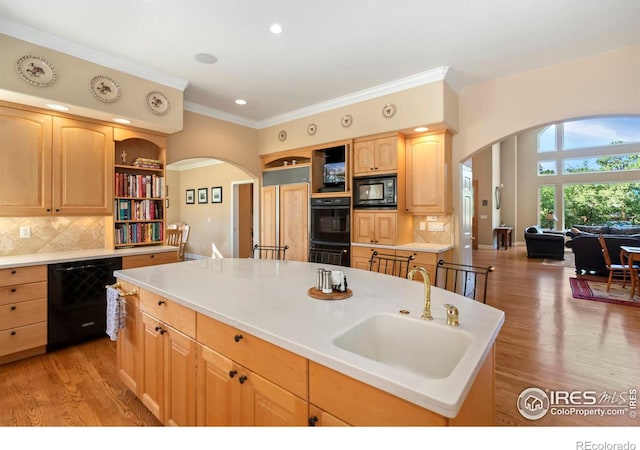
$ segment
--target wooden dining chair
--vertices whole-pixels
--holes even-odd
[[[640,254],[633,252],[628,252],[621,248],[620,253],[620,259],[621,265],[623,265],[629,270],[630,278],[630,283],[631,287],[630,291],[630,299],[633,299],[635,292],[637,286],[640,285]]]
[[[443,260],[439,260],[436,268],[433,286],[457,293],[469,298],[486,303],[486,295],[489,278],[489,274],[496,269],[492,266],[484,267],[446,262]]]
[[[343,257],[346,252],[343,250],[319,249],[315,248],[311,248],[309,254],[308,262],[337,265],[341,265]]]
[[[629,266],[622,263],[622,258],[620,264],[613,264],[611,260],[604,236],[601,232],[598,237],[598,240],[600,244],[605,262],[605,264],[609,272],[607,286],[607,292],[609,292],[611,284],[614,279],[614,275],[622,274],[622,280],[616,278],[616,282],[621,282],[623,287],[627,286],[626,285],[627,279],[627,271],[629,271]]]
[[[177,261],[184,261],[184,248],[185,246],[182,241],[182,230],[176,229],[165,229],[165,239],[166,245],[173,246],[177,247],[176,254],[177,252]]]
[[[407,278],[410,264],[414,257],[412,254],[407,257],[399,257],[395,255],[379,253],[378,251],[374,251],[370,260],[369,261],[369,271],[372,271],[400,277]]]
[[[253,248],[253,258],[256,259],[283,260],[285,260],[286,251],[289,247],[287,245],[281,246],[271,246],[255,244]]]

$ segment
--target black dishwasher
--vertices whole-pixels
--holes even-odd
[[[109,258],[68,262],[48,265],[48,327],[47,351],[106,335],[106,291],[105,286],[115,282],[113,271],[122,269],[122,257]]]

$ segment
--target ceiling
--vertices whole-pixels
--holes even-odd
[[[408,83],[423,83],[435,74],[446,74],[447,82],[457,91],[476,82],[640,43],[640,0],[483,0],[233,0],[56,0],[0,0],[0,30],[18,25],[45,32],[45,46],[184,90],[185,108],[204,111],[259,128],[325,109],[405,88]],[[194,53],[210,53],[219,60],[213,65],[196,62]],[[281,24],[283,32],[277,36],[268,30],[273,23]],[[248,102],[243,107],[233,102],[240,97]]]

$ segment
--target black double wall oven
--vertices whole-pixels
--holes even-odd
[[[311,198],[310,208],[311,212],[311,227],[310,244],[312,248],[320,249],[337,250],[343,251],[342,266],[350,267],[350,243],[351,239],[350,232],[350,213],[351,201],[350,197],[333,197],[329,198]]]

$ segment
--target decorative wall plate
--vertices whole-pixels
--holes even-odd
[[[100,75],[93,78],[90,82],[90,89],[93,95],[99,100],[106,103],[112,103],[117,101],[120,97],[121,92],[118,84],[113,80],[106,76]]]
[[[353,121],[353,117],[349,114],[345,114],[341,119],[341,123],[342,127],[346,128],[350,127]]]
[[[287,134],[285,130],[281,130],[278,134],[278,139],[283,142],[286,140],[287,136]]]
[[[307,134],[311,136],[315,135],[317,128],[316,124],[312,124],[314,123],[310,124],[309,124],[307,128]]]
[[[57,74],[53,66],[46,60],[40,57],[31,55],[25,55],[17,60],[16,65],[17,72],[23,80],[35,86],[46,87],[53,85],[55,83]]]
[[[146,95],[145,100],[146,105],[149,110],[153,113],[157,115],[163,115],[167,114],[170,108],[170,104],[168,98],[162,93],[158,91],[151,91]]]
[[[383,106],[382,111],[383,116],[386,118],[390,118],[394,116],[396,112],[396,107],[394,104],[390,103]]]

